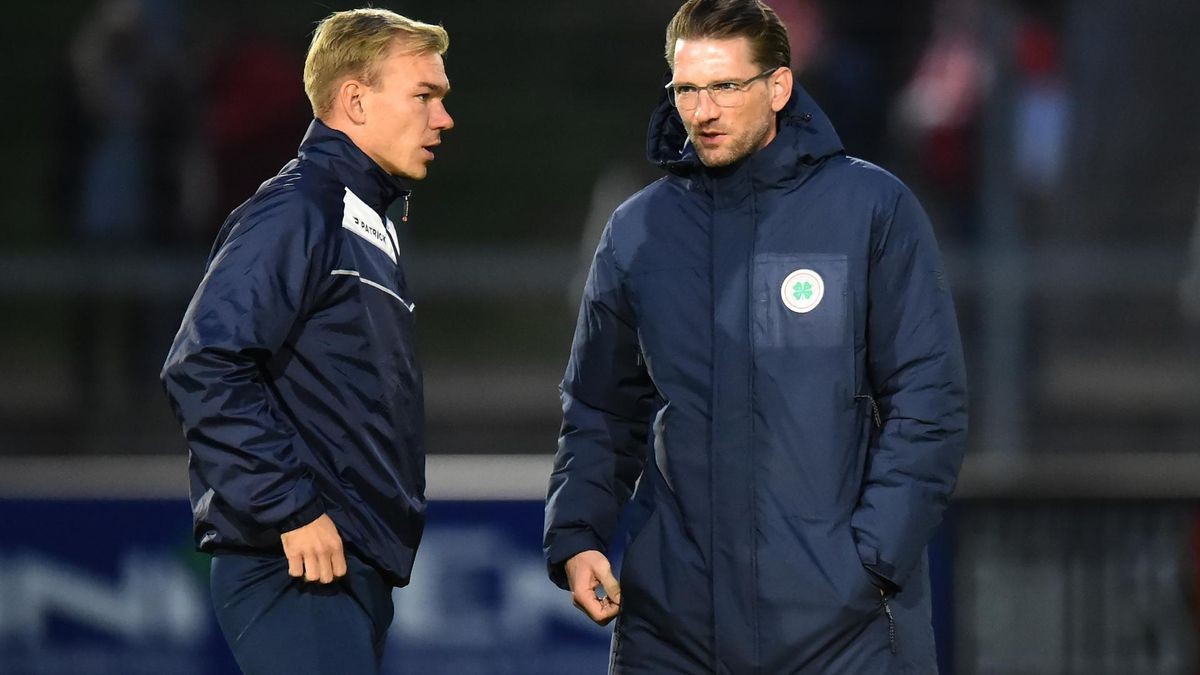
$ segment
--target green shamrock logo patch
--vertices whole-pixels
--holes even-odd
[[[798,314],[806,314],[820,305],[824,297],[825,289],[825,282],[819,273],[811,269],[799,269],[788,274],[779,287],[780,298],[787,309]]]

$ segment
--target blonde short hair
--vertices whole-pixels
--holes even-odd
[[[320,118],[332,109],[337,88],[346,77],[359,79],[373,87],[379,75],[380,65],[395,44],[410,54],[446,53],[449,43],[448,34],[443,27],[418,22],[385,9],[364,8],[333,13],[318,24],[307,52],[303,76],[305,91],[311,103],[314,116]]]

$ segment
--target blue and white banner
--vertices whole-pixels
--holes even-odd
[[[207,585],[208,557],[192,552],[189,506],[186,501],[132,500],[0,500],[0,672],[15,675],[102,674],[198,674],[238,672],[221,640],[211,608]]]
[[[207,584],[208,556],[192,552],[189,506],[185,500],[144,500],[23,499],[0,501],[0,672],[9,675],[206,675],[238,672],[214,620]],[[410,587],[395,590],[396,612],[385,657],[386,673],[526,675],[605,672],[610,632],[591,623],[572,605],[569,595],[549,584],[541,556],[542,501],[436,501],[429,504],[429,521]]]
[[[9,458],[0,462],[0,675],[220,675],[238,672],[213,616],[208,584],[209,557],[193,551],[184,457]],[[611,629],[597,627],[573,606],[569,594],[548,582],[541,551],[544,497],[551,456],[430,456],[428,464],[428,521],[409,587],[394,591],[396,610],[385,655],[384,673],[434,675],[585,675],[606,673]],[[935,591],[935,615],[944,672],[950,672],[952,575],[950,527],[930,549]],[[612,563],[619,568],[619,550],[614,550]]]

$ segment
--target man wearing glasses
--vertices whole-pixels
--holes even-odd
[[[626,201],[612,216],[593,260],[562,390],[564,422],[547,502],[545,548],[550,575],[597,624],[617,619],[611,658],[615,673],[936,673],[925,549],[953,490],[966,439],[965,381],[956,319],[929,222],[915,198],[893,175],[847,155],[828,119],[793,79],[786,29],[760,0],[687,0],[667,28],[666,54],[673,76],[651,121],[647,153],[668,174]],[[623,507],[632,495],[629,538],[619,584],[606,556]]]

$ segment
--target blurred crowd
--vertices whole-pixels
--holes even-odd
[[[72,86],[66,89],[57,131],[62,158],[57,164],[64,219],[73,223],[86,246],[207,245],[225,214],[292,155],[310,114],[298,78],[305,36],[285,35],[271,25],[271,10],[230,2],[204,12],[176,0],[103,0],[95,4],[76,26],[66,61]],[[998,57],[987,28],[996,4],[982,0],[928,0],[902,5],[876,0],[839,3],[826,0],[776,0],[772,4],[788,25],[793,44],[793,68],[832,118],[851,153],[903,172],[933,210],[942,237],[951,244],[974,241],[977,237],[986,108],[996,95]],[[1011,160],[1021,197],[1037,203],[1052,199],[1064,165],[1071,108],[1062,63],[1063,0],[1012,4],[1006,14],[1015,24],[1008,30],[1013,68],[1000,95],[1011,97]],[[620,160],[638,164],[640,156]]]
[[[303,61],[302,44],[292,36],[286,41],[269,28],[267,17],[247,3],[227,3],[206,20],[201,44],[184,3],[161,0],[102,0],[83,18],[70,45],[68,63],[71,83],[60,122],[60,194],[72,196],[62,202],[64,221],[76,223],[80,242],[87,247],[134,246],[148,248],[165,245],[204,246],[210,242],[225,215],[292,156],[307,124],[308,104],[298,78]]]
[[[920,0],[908,4],[876,0],[772,0],[792,35],[794,71],[830,116],[850,153],[885,166],[911,185],[929,210],[948,261],[967,348],[976,450],[1186,450],[1197,446],[1200,364],[1200,86],[1185,65],[1200,63],[1200,7],[1185,0],[1158,0],[1133,6],[1114,0]],[[85,286],[67,300],[68,345],[52,359],[70,361],[74,408],[104,411],[132,396],[134,410],[159,404],[155,374],[202,258],[224,216],[292,156],[311,115],[298,77],[311,23],[335,7],[274,2],[187,3],[182,0],[100,0],[83,6],[66,33],[50,147],[51,200],[42,218],[69,224],[69,236],[48,244],[84,257],[105,256],[134,267],[147,260],[189,261],[170,290],[102,293]],[[581,277],[599,231],[614,205],[658,174],[637,152],[662,70],[661,34],[673,3],[622,3],[611,14],[542,0],[529,0],[529,20],[498,31],[502,10],[413,1],[396,8],[427,20],[445,22],[453,38],[447,66],[457,89],[448,106],[462,122],[447,141],[447,152],[415,203],[426,219],[401,238],[458,253],[455,242],[485,242],[469,252],[500,270],[515,251],[553,251],[536,286],[552,289],[508,340],[496,340],[496,361],[540,358],[538,369],[560,372]],[[430,364],[455,361],[460,337],[493,320],[451,324],[439,310],[473,298],[440,297],[422,321]],[[585,160],[541,149],[578,137]],[[468,193],[484,204],[503,194],[510,204],[471,212]],[[552,396],[538,423],[550,429],[554,415]],[[492,292],[509,292],[499,271]],[[506,358],[503,346],[524,346]]]

